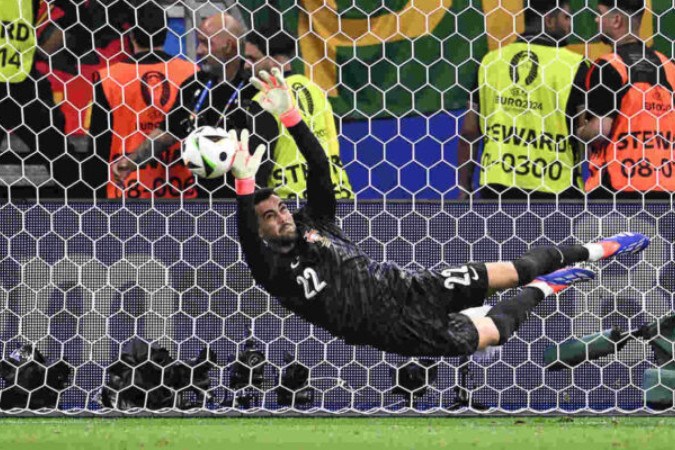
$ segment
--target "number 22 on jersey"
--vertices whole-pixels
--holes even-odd
[[[314,269],[310,268],[305,268],[301,276],[297,276],[296,279],[297,283],[303,287],[305,297],[308,301],[314,297],[327,286],[327,282],[319,280],[318,275]]]

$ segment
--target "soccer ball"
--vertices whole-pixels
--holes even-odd
[[[231,140],[224,129],[207,126],[203,126],[196,129],[185,138],[182,148],[182,158],[184,163],[196,176],[209,179],[221,177],[230,170],[237,143]]]

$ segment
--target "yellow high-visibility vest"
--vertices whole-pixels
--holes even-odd
[[[3,2],[0,11],[0,82],[18,83],[24,81],[32,69],[33,65],[37,42],[34,21],[33,0],[8,0]]]
[[[479,68],[480,124],[484,139],[484,146],[481,163],[480,185],[499,185],[547,193],[560,193],[573,186],[582,187],[580,172],[575,166],[579,161],[570,139],[572,131],[569,127],[566,109],[575,76],[582,61],[582,56],[567,49],[522,42],[517,42],[491,52],[485,56]]]

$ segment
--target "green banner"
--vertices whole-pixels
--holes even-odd
[[[303,71],[329,93],[336,113],[344,118],[403,117],[411,115],[429,115],[441,110],[461,109],[465,107],[468,93],[473,86],[477,65],[487,51],[514,40],[523,27],[523,0],[387,0],[280,0],[266,2],[273,8],[283,12],[285,28],[298,38],[302,61],[295,69]],[[610,49],[597,41],[596,6],[597,0],[571,0],[574,19],[570,48],[594,58]],[[675,15],[668,12],[672,7],[671,0],[647,0],[649,11],[644,18],[641,35],[661,51],[670,56],[675,26]],[[267,23],[269,10],[260,8],[262,1],[239,0],[245,16],[253,17],[254,25]]]

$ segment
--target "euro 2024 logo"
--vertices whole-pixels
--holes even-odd
[[[536,53],[527,50],[523,50],[514,55],[510,62],[510,75],[512,82],[516,85],[511,90],[511,95],[523,97],[527,95],[527,88],[535,81],[538,76],[539,68],[539,59]]]

